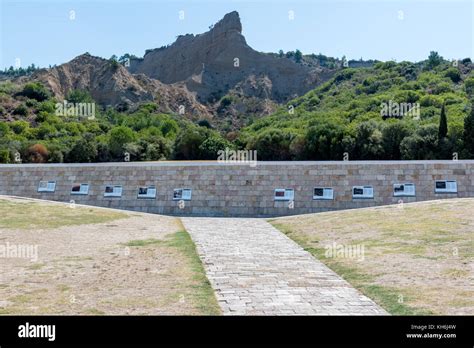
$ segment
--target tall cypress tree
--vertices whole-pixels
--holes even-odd
[[[439,140],[446,138],[448,132],[447,119],[445,109],[445,104],[443,103],[441,111],[439,126],[438,137]]]
[[[464,148],[469,152],[470,156],[474,156],[474,98],[471,103],[472,103],[471,110],[470,114],[465,118],[464,123],[464,129],[463,136]]]

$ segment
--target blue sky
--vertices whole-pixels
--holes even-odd
[[[0,0],[0,69],[14,64],[18,57],[23,67],[33,63],[42,67],[66,62],[87,51],[94,55],[108,58],[113,54],[120,55],[127,52],[143,57],[145,49],[159,47],[173,42],[177,35],[189,33],[197,34],[206,31],[226,13],[235,10],[239,11],[247,43],[258,51],[273,52],[299,49],[304,53],[323,53],[327,56],[387,60],[391,59],[417,61],[425,59],[431,50],[437,51],[446,58],[474,58],[474,17],[473,0],[435,0],[427,1],[415,0],[397,1],[355,0],[308,0],[292,1],[270,0],[237,0],[153,1],[109,0],[87,1],[30,0],[24,1]],[[289,11],[294,11],[294,20],[289,20]],[[184,10],[184,20],[180,20],[179,13]],[[71,11],[75,11],[75,19],[70,19]]]

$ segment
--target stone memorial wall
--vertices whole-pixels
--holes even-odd
[[[275,216],[299,214],[419,201],[458,197],[474,197],[474,161],[470,160],[452,161],[355,161],[333,162],[258,162],[255,167],[245,163],[191,162],[139,162],[80,164],[14,164],[0,165],[0,194],[34,198],[162,214],[189,216]]]

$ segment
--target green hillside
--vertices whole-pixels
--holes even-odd
[[[474,92],[474,76],[473,65],[469,59],[457,62],[457,67],[433,53],[427,61],[419,63],[401,62],[380,62],[369,68],[347,68],[339,72],[334,78],[307,94],[290,102],[273,115],[260,119],[242,131],[240,142],[250,149],[258,149],[259,159],[297,159],[342,160],[344,151],[349,154],[350,159],[427,159],[452,158],[452,153],[457,151],[460,157],[472,157],[472,144],[468,152],[469,142],[463,145],[463,138],[474,139],[472,128],[468,129],[464,137],[464,118],[472,112],[470,100]],[[411,115],[384,117],[381,112],[383,103],[409,103],[414,106],[419,105],[418,110]],[[446,136],[439,134],[440,113],[444,103],[448,129]]]
[[[99,162],[122,161],[149,161],[171,159],[189,159],[193,158],[216,159],[216,149],[233,146],[205,121],[194,123],[177,115],[158,113],[156,104],[148,103],[131,112],[119,112],[111,108],[104,110],[97,109],[93,118],[64,115],[59,116],[56,112],[56,101],[40,83],[28,83],[22,87],[9,82],[0,84],[0,163],[59,162]],[[72,103],[90,103],[94,101],[85,91],[73,91],[65,98]]]
[[[160,113],[156,104],[148,103],[129,111],[97,108],[94,119],[71,116],[59,116],[56,111],[56,100],[45,87],[35,81],[27,83],[6,81],[0,83],[0,163],[27,162],[95,162],[122,161],[127,157],[130,161],[173,159],[217,159],[217,151],[226,148],[257,150],[258,160],[341,160],[345,157],[351,159],[451,159],[457,154],[458,158],[474,158],[474,110],[472,100],[474,93],[474,66],[469,58],[454,63],[445,60],[433,51],[427,60],[419,63],[401,62],[379,62],[370,67],[348,68],[340,69],[333,78],[310,92],[279,107],[278,111],[268,116],[244,115],[248,125],[234,132],[220,127],[222,119],[202,120],[193,122],[181,115]],[[94,102],[87,92],[75,90],[65,97],[71,103]],[[231,104],[233,98],[222,97]]]

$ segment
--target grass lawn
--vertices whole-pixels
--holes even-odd
[[[121,212],[110,210],[102,210],[81,206],[65,204],[45,204],[42,202],[37,202],[25,200],[16,200],[2,199],[0,196],[0,210],[2,213],[0,217],[0,228],[37,229],[51,229],[66,226],[100,223],[111,221],[122,218],[126,218],[128,215]]]
[[[390,313],[400,315],[423,314],[474,314],[474,200],[466,198],[359,209],[271,219],[270,223],[294,240],[363,293],[375,301]],[[349,253],[331,254],[326,251],[356,246],[363,249],[363,258]]]
[[[191,239],[177,218],[148,214],[84,207],[71,208],[69,205],[2,197],[0,201],[0,246],[28,245],[37,247],[37,258],[0,257],[0,314],[9,315],[77,314],[82,315],[219,315],[221,311]]]

